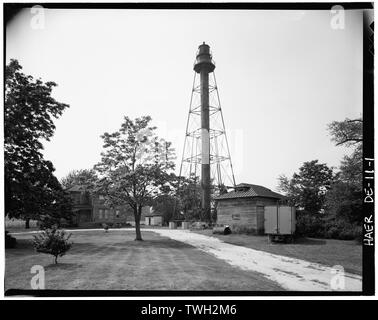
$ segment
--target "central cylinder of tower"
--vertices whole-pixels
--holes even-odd
[[[199,48],[194,66],[194,71],[200,74],[201,111],[201,204],[205,220],[211,221],[211,206],[210,163],[210,125],[209,102],[209,73],[213,72],[215,68],[210,52],[210,48],[207,44],[203,43]]]

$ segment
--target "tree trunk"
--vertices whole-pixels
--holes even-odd
[[[29,229],[30,227],[30,220],[28,217],[25,221],[25,229]]]
[[[141,207],[137,207],[134,211],[135,222],[136,236],[135,241],[140,241],[144,240],[142,238],[140,227],[141,211]]]
[[[59,263],[57,262],[58,256],[55,256],[55,264]]]

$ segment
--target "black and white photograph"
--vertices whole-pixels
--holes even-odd
[[[192,296],[337,295],[374,295],[374,268],[373,29],[373,3],[278,4],[274,5],[191,4],[4,3],[4,55],[3,168],[4,296],[81,296],[102,295]]]

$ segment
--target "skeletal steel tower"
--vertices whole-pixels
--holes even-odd
[[[219,97],[214,70],[215,66],[209,46],[203,42],[199,47],[194,65],[194,76],[193,85],[190,102],[190,106],[186,129],[185,141],[180,169],[180,176],[193,177],[198,177],[200,173],[201,185],[201,205],[204,219],[210,221],[211,219],[211,202],[212,184],[216,184],[220,188],[235,186],[235,182],[229,149]],[[199,172],[199,165],[201,168]]]

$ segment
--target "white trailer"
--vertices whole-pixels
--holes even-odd
[[[295,207],[287,206],[276,205],[274,206],[265,206],[264,211],[264,226],[265,234],[267,234],[270,242],[273,241],[285,241],[289,240],[293,241],[294,239],[293,235],[294,235],[296,224],[295,213]]]

